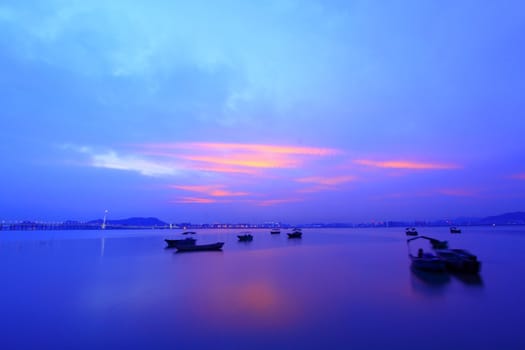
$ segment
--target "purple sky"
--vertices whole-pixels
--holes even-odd
[[[454,218],[458,216],[484,216],[525,209],[525,185],[525,4],[521,1],[328,1],[324,0],[212,1],[4,1],[0,3],[0,81],[2,180],[0,220],[51,220],[100,218],[108,208],[110,218],[153,215],[170,222],[249,222],[282,221],[293,223],[327,221],[347,222]]]

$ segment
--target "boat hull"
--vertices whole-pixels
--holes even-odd
[[[447,269],[452,272],[466,273],[471,274],[478,274],[481,268],[481,263],[475,255],[469,253],[459,249],[442,249],[436,251],[437,256],[443,261]]]
[[[411,255],[410,256],[412,263],[412,268],[423,271],[440,273],[446,271],[446,267],[443,261],[439,257],[432,255],[426,254],[422,257],[419,257]]]
[[[218,243],[199,245],[182,245],[176,246],[177,252],[184,252],[203,251],[216,251],[221,250],[224,244],[224,242],[216,242]]]
[[[239,241],[246,242],[251,241],[253,240],[253,236],[251,234],[249,235],[238,235],[238,237]]]
[[[191,238],[187,238],[185,239],[165,239],[166,244],[167,242],[167,247],[172,248],[176,248],[177,246],[184,245],[195,245],[196,241],[195,239]]]

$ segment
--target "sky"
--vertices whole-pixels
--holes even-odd
[[[452,219],[460,216],[481,217],[525,209],[525,3],[521,1],[427,1],[413,0],[357,1],[313,0],[209,1],[1,0],[0,5],[0,154],[2,158],[0,206],[0,220],[88,220],[102,217],[106,209],[110,219],[152,215],[168,222],[286,222],[290,223]]]

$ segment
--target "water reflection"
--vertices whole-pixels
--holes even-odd
[[[458,280],[464,284],[468,286],[475,287],[483,287],[484,285],[482,277],[478,274],[477,274],[476,274],[454,273],[453,276]]]
[[[436,273],[418,270],[418,269],[412,267],[410,268],[411,274],[411,284],[414,290],[421,293],[429,295],[438,295],[443,294],[446,286],[450,283],[451,279],[449,273]]]
[[[0,329],[4,329],[3,348],[64,348],[66,343],[75,348],[228,349],[386,349],[391,348],[418,349],[423,344],[431,349],[460,348],[481,348],[490,342],[508,350],[525,344],[521,329],[523,309],[518,302],[525,291],[525,285],[514,277],[524,268],[521,251],[525,245],[498,240],[500,236],[477,237],[466,245],[486,256],[488,262],[482,276],[491,282],[487,289],[480,275],[435,274],[408,270],[405,237],[388,230],[359,232],[340,230],[307,232],[302,240],[290,240],[284,235],[257,234],[250,245],[238,243],[236,233],[198,232],[205,241],[226,241],[224,251],[175,254],[173,249],[165,249],[164,235],[149,232],[125,238],[114,237],[119,233],[105,232],[106,238],[44,241],[44,232],[37,239],[21,241],[0,239],[0,280],[5,281],[0,291]],[[433,327],[407,327],[431,317]],[[494,243],[512,254],[498,255],[503,249],[493,249]],[[523,235],[517,237],[518,243],[525,243]],[[470,238],[466,233],[455,240]]]

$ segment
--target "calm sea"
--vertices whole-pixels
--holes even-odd
[[[164,238],[183,237],[174,230],[108,231],[0,232],[0,347],[4,349],[326,349],[525,349],[525,259],[525,227],[464,227],[461,234],[451,235],[446,228],[420,228],[420,234],[447,240],[452,248],[465,248],[476,254],[483,263],[479,276],[444,275],[436,276],[411,272],[407,249],[430,248],[428,242],[415,242],[408,247],[403,228],[357,229],[304,229],[302,240],[289,240],[284,231],[279,235],[272,235],[266,230],[253,230],[253,242],[238,242],[236,236],[239,230],[201,230],[195,236],[199,243],[226,242],[222,252],[177,253],[165,247]]]

